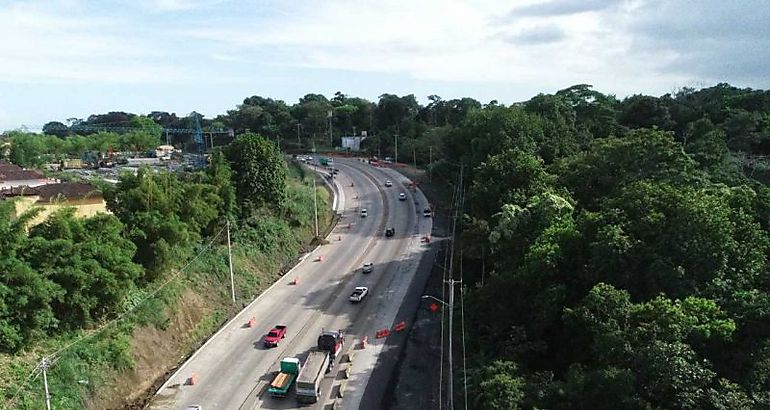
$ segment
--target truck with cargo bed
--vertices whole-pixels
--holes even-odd
[[[296,389],[297,400],[301,403],[314,403],[318,401],[321,393],[321,382],[325,373],[329,371],[333,367],[336,356],[342,349],[344,342],[344,336],[342,331],[329,331],[323,330],[317,340],[317,346],[309,353],[308,357],[297,378]]]
[[[302,366],[298,358],[290,357],[286,357],[280,363],[280,371],[272,381],[268,390],[268,393],[276,397],[285,397],[288,393],[290,388],[301,371]]]
[[[328,351],[314,349],[309,353],[308,357],[300,371],[296,383],[296,392],[297,400],[301,403],[316,403],[320,397],[321,391],[321,382],[325,373],[328,370],[330,357]]]

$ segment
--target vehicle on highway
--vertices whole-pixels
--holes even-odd
[[[356,287],[351,295],[350,294],[349,300],[354,303],[357,303],[362,301],[368,294],[368,288],[366,287]]]
[[[321,392],[321,382],[325,373],[328,371],[330,360],[329,352],[323,350],[315,349],[310,352],[304,365],[300,370],[297,378],[296,387],[296,392],[297,400],[301,403],[309,404],[318,402]]]
[[[185,406],[185,410],[203,410],[203,407],[200,405],[190,405],[186,407]]]
[[[288,393],[290,388],[296,379],[302,367],[299,359],[294,357],[286,357],[280,363],[280,371],[272,381],[268,390],[268,393],[276,397],[285,397]]]
[[[331,360],[330,367],[333,367],[336,356],[342,348],[344,343],[344,336],[342,331],[322,331],[322,332],[317,341],[317,345],[318,349],[330,352]]]
[[[296,384],[296,390],[297,400],[301,403],[314,403],[318,401],[321,391],[321,381],[324,375],[333,367],[337,354],[342,350],[344,343],[344,336],[342,331],[329,331],[323,330],[317,340],[317,347],[310,351],[304,365],[300,370]]]
[[[363,217],[367,217],[368,215],[367,210],[366,208],[362,208],[360,212],[360,216]]]
[[[373,272],[373,262],[368,262],[364,264],[362,270],[363,273],[369,273]]]
[[[405,201],[407,199],[406,194],[402,192],[403,193],[399,193],[399,200],[401,201]]]
[[[319,164],[323,166],[330,166],[333,164],[333,160],[332,158],[324,157],[320,157],[319,160]]]
[[[384,184],[386,188],[387,187],[392,187],[392,181],[388,180],[386,180]]]
[[[336,175],[339,174],[340,170],[338,168],[334,168],[332,172]]]
[[[272,329],[264,336],[264,340],[263,342],[266,347],[274,347],[278,346],[279,342],[285,337],[287,329],[287,325],[277,325]]]
[[[427,208],[425,208],[423,212],[424,217],[430,217],[432,216],[432,212],[431,209]]]
[[[395,229],[393,228],[387,228],[385,232],[385,236],[387,237],[391,237],[394,236],[395,232]]]

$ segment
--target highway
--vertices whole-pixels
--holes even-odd
[[[321,408],[334,402],[346,408],[377,408],[379,404],[361,405],[360,400],[382,343],[374,337],[376,330],[390,327],[400,319],[395,317],[425,247],[420,244],[420,237],[431,233],[431,218],[423,218],[422,211],[427,204],[421,193],[404,187],[408,182],[393,170],[376,168],[353,159],[335,159],[335,167],[341,170],[335,181],[342,218],[327,238],[328,243],[312,251],[293,269],[228,323],[171,376],[148,405],[148,409],[183,409],[189,405],[199,405],[206,409],[299,408],[294,395],[280,399],[269,397],[266,390],[282,358],[295,356],[303,360],[323,329],[343,331],[347,337],[343,353],[355,350],[354,364],[339,364],[323,379],[321,400],[313,408]],[[262,336],[276,324],[288,325],[288,335],[277,348],[268,349],[262,346]],[[360,304],[351,304],[347,298],[356,286],[368,286],[370,295]],[[351,365],[352,376],[343,399],[336,397],[344,378],[339,371]],[[374,272],[364,275],[360,269],[365,262],[374,262]],[[366,335],[372,344],[361,351],[358,341]],[[396,235],[388,239],[384,236],[385,227],[395,227]],[[399,192],[407,193],[407,201],[398,201]],[[368,209],[368,218],[360,217],[360,208]],[[393,180],[393,187],[384,187],[385,179]],[[251,317],[255,319],[253,328],[247,325]],[[195,384],[188,384],[194,373]],[[296,278],[299,284],[290,284]]]

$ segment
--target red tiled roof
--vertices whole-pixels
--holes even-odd
[[[31,196],[40,195],[36,188],[33,188],[25,186],[20,186],[18,187],[13,187],[6,189],[0,189],[0,198],[12,197],[21,196]]]
[[[10,170],[8,171],[0,169],[0,181],[19,181],[41,179],[45,179],[45,176],[41,172],[34,170]]]
[[[92,196],[101,196],[101,192],[94,186],[86,183],[72,182],[65,182],[67,183],[62,183],[42,185],[34,188],[40,194],[40,201],[48,202],[59,197],[67,199],[81,199]]]

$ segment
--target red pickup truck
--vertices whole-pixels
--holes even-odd
[[[284,338],[287,330],[287,325],[277,325],[267,333],[264,337],[264,345],[267,347],[274,347],[278,346],[279,342]]]

